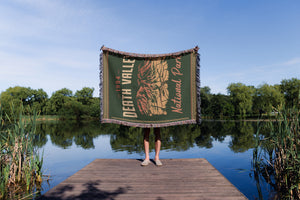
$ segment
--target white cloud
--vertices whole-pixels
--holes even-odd
[[[282,65],[287,66],[291,66],[295,65],[300,66],[300,57],[295,57],[297,58],[294,58],[282,63]]]

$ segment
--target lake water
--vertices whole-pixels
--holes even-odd
[[[253,148],[255,143],[254,136],[257,130],[257,122],[213,121],[203,121],[200,126],[194,125],[187,125],[164,128],[161,128],[162,144],[162,149],[160,155],[160,159],[193,158],[205,158],[218,170],[249,199],[270,199],[274,192],[271,186],[266,183],[261,176],[259,180],[255,180],[251,165]],[[39,123],[37,127],[37,136],[34,144],[43,152],[44,158],[43,170],[44,174],[52,176],[50,181],[44,181],[42,194],[46,192],[96,159],[106,158],[107,159],[144,159],[143,144],[143,133],[141,128],[128,127],[111,124],[101,124],[97,122],[82,123],[54,121],[52,122]],[[154,136],[151,132],[150,143],[150,158],[154,158]]]

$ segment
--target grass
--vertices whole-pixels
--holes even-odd
[[[0,199],[32,199],[40,191],[42,180],[42,172],[43,158],[33,145],[33,140],[35,132],[37,114],[31,111],[32,115],[24,117],[23,113],[24,109],[20,112],[18,116],[9,117],[9,116],[2,112],[0,104],[0,122],[1,120],[0,129],[0,173]],[[3,120],[5,116],[6,121]],[[11,109],[13,110],[13,105]]]
[[[39,115],[36,117],[36,121],[55,121],[59,120],[59,116],[57,115]],[[30,117],[29,115],[28,117]]]
[[[278,116],[276,121],[270,121],[268,129],[270,134],[264,138],[260,138],[259,130],[256,135],[256,146],[253,152],[253,163],[252,161],[255,176],[258,181],[259,173],[277,192],[277,198],[284,199],[300,199],[300,111],[296,108],[283,110],[278,112]]]

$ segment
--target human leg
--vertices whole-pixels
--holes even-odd
[[[155,140],[155,161],[159,160],[159,156],[161,145],[161,141],[160,128],[154,128]]]
[[[150,128],[144,128],[144,146],[145,156],[145,160],[150,160],[149,157],[149,142]]]

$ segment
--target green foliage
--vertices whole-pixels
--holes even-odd
[[[231,98],[232,103],[235,109],[235,114],[245,118],[247,113],[247,112],[251,112],[253,103],[254,89],[255,88],[251,86],[247,86],[241,83],[231,83],[227,88]]]
[[[83,115],[87,114],[87,112],[86,108],[82,103],[77,101],[75,98],[70,97],[70,99],[62,105],[61,109],[59,110],[58,115],[59,115],[61,119],[72,119],[74,118],[79,121]]]
[[[23,108],[21,106],[19,116],[13,115],[10,117],[6,115],[8,121],[4,122],[3,118],[4,114],[0,105],[0,119],[1,123],[0,128],[0,193],[0,199],[25,199],[32,198],[40,189],[42,181],[42,169],[43,161],[33,144],[33,140],[35,131],[36,113],[34,112],[26,111],[32,116],[29,118],[23,118],[24,112]],[[13,110],[12,113],[16,113]]]
[[[246,118],[250,117],[255,118],[261,118],[275,114],[272,109],[281,105],[288,107],[300,107],[300,80],[295,78],[282,80],[280,85],[275,85],[261,84],[257,88],[240,83],[232,83],[227,87],[228,95],[222,94],[212,94],[210,88],[207,86],[200,88],[201,106],[201,113],[203,118],[210,119],[225,119]],[[29,106],[33,108],[43,115],[58,115],[60,119],[69,119],[80,120],[94,118],[99,118],[100,114],[100,98],[93,97],[94,88],[84,87],[80,90],[76,91],[74,95],[72,91],[66,88],[61,89],[53,93],[49,99],[47,95],[42,89],[35,90],[30,88],[16,86],[9,88],[0,94],[0,101],[2,104],[2,109],[11,116],[19,112],[20,106]],[[11,113],[11,103],[14,104],[14,113]]]
[[[64,88],[62,89],[57,91],[53,93],[51,97],[47,103],[47,113],[50,114],[58,114],[61,110],[63,108],[64,104],[69,103],[67,102],[71,101],[72,93],[72,91],[66,88]]]
[[[24,106],[24,107],[29,106],[34,109],[38,112],[42,114],[45,114],[45,108],[48,97],[47,93],[45,92],[41,89],[36,90],[32,89],[29,87],[23,87],[17,86],[15,87],[11,87],[9,88],[5,91],[1,93],[0,98],[0,103],[1,101],[3,111],[7,113],[8,117],[12,117],[16,115],[21,111],[21,107]],[[11,107],[12,103],[14,106],[13,110]]]
[[[218,95],[212,95],[209,108],[210,112],[210,113],[214,119],[225,119],[234,116],[234,107],[231,103],[231,99],[227,96],[220,94],[216,94]]]
[[[39,90],[33,90],[33,96],[31,105],[32,109],[36,110],[37,111],[41,113],[39,114],[46,114],[46,104],[48,100],[48,96],[46,92],[42,89],[37,89]]]
[[[300,114],[298,109],[295,108],[291,109],[286,109],[280,110],[276,122],[269,122],[269,131],[268,137],[262,138],[259,137],[259,131],[256,135],[256,147],[253,151],[253,167],[256,178],[260,175],[271,185],[273,186],[278,193],[280,199],[300,199],[300,154],[299,150],[300,144]]]
[[[285,79],[281,81],[280,88],[282,93],[284,94],[286,106],[290,108],[293,107],[299,108],[300,92],[300,80],[295,78],[291,78],[293,79]]]
[[[208,115],[211,113],[209,112],[210,102],[211,97],[210,88],[206,86],[200,89],[201,105],[201,113],[204,115]]]
[[[87,111],[90,117],[96,118],[98,119],[100,115],[100,98],[94,98],[91,100],[91,104],[92,105],[88,106],[87,110],[89,111]]]
[[[74,96],[71,90],[64,88],[53,93],[47,104],[47,113],[54,115],[59,115],[60,119],[75,119],[78,121],[84,118],[88,117],[99,118],[100,114],[100,98],[93,98],[93,93],[94,89],[85,87],[83,89],[76,92]]]
[[[280,85],[274,85],[274,86],[266,84],[259,85],[257,88],[240,83],[232,83],[227,87],[228,95],[218,94],[211,94],[210,88],[206,86],[201,88],[200,92],[201,98],[201,111],[202,117],[207,119],[214,118],[212,119],[244,118],[248,117],[257,118],[257,117],[262,118],[268,116],[274,115],[274,107],[285,106],[289,108],[293,106],[299,108],[300,96],[300,80],[295,78],[291,78],[293,79],[283,80]]]
[[[93,102],[93,96],[94,88],[92,88],[84,87],[82,90],[76,91],[75,96],[76,97],[78,102],[80,102],[84,105],[91,105]]]
[[[281,93],[279,86],[275,85],[276,86],[272,86],[267,84],[262,84],[264,85],[260,85],[256,90],[254,98],[253,108],[253,112],[257,114],[260,114],[260,116],[264,113],[270,114],[273,110],[274,107],[278,107],[284,104],[284,97],[283,93]]]

